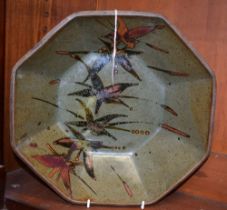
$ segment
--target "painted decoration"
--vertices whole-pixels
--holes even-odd
[[[119,12],[117,17],[113,12],[83,12],[70,16],[57,26],[14,67],[12,83],[12,116],[11,121],[12,145],[17,155],[41,178],[62,197],[74,203],[84,203],[89,199],[96,204],[127,205],[138,205],[143,201],[147,203],[154,203],[165,195],[197,168],[207,157],[210,145],[210,130],[213,118],[214,91],[215,91],[213,75],[207,66],[165,19],[157,15],[142,13]]]

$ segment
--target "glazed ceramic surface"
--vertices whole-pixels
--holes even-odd
[[[181,37],[164,18],[152,14],[119,12],[117,18],[116,56],[113,58],[115,18],[113,12],[85,12],[72,15],[66,19],[56,27],[33,49],[15,66],[12,78],[12,119],[11,123],[12,145],[18,156],[40,177],[59,194],[64,198],[75,203],[83,203],[90,199],[92,203],[120,205],[136,205],[144,201],[148,203],[152,203],[160,199],[182,181],[200,165],[208,155],[210,143],[210,136],[214,99],[214,79],[209,69],[188,46]]]

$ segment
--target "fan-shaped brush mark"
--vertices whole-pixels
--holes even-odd
[[[64,154],[58,154],[49,144],[48,147],[51,148],[51,152],[55,154],[37,155],[33,155],[32,158],[33,158],[41,164],[44,165],[44,166],[53,169],[48,173],[48,177],[51,178],[57,174],[57,180],[61,179],[66,189],[70,195],[71,197],[72,195],[72,193],[70,179],[70,172],[78,165],[80,165],[80,161],[70,161],[70,160],[66,158]]]
[[[129,29],[126,24],[123,18],[119,17],[118,18],[118,22],[117,37],[117,41],[118,45],[122,43],[128,48],[135,48],[137,43],[138,39],[154,31],[163,29],[166,26],[158,24],[153,26],[140,26]],[[113,38],[113,32],[107,33],[109,34],[104,35],[104,37],[110,39],[112,42]]]
[[[54,144],[69,148],[68,152],[66,156],[68,159],[72,156],[74,152],[78,152],[77,153],[75,157],[75,161],[79,161],[81,154],[83,154],[83,162],[85,169],[87,173],[91,178],[95,180],[95,176],[93,162],[93,156],[92,152],[96,150],[101,148],[108,149],[113,149],[116,147],[112,147],[104,144],[100,141],[90,141],[86,139],[83,135],[72,127],[70,125],[66,124],[66,125],[70,130],[72,133],[74,137],[73,138],[65,137],[58,139],[54,141]]]
[[[146,35],[151,32],[153,32],[158,29],[162,29],[166,26],[162,25],[146,26],[141,26],[130,29],[128,29],[123,19],[124,18],[118,17],[119,26],[118,29],[117,37],[118,45],[119,45],[122,43],[126,44],[125,45],[124,49],[126,52],[127,48],[135,48],[137,43],[142,42],[144,42],[138,39],[139,38]],[[112,31],[112,32],[105,35],[103,37],[107,38],[112,42],[113,42],[113,27],[106,24],[102,21],[101,20],[97,20],[97,22],[104,26],[107,29]],[[161,48],[150,43],[145,42],[146,45],[155,50],[168,54],[169,52],[170,51]]]
[[[112,61],[112,51],[113,49],[112,44],[100,38],[99,39],[105,46],[96,51],[92,51],[100,54],[93,64],[91,68],[83,61],[79,55],[85,52],[81,51],[56,51],[57,54],[63,55],[67,55],[76,60],[79,61],[84,64],[88,73],[87,77],[85,78],[83,82],[86,82],[91,76],[93,74],[97,73],[101,71],[103,67]],[[141,54],[143,52],[139,51],[135,51],[124,49],[117,49],[117,51],[115,59],[115,63],[120,66],[126,71],[138,80],[141,81],[141,79],[137,73],[133,68],[128,56]]]
[[[125,90],[130,87],[136,86],[139,84],[137,83],[118,83],[104,87],[103,83],[100,78],[97,74],[93,74],[91,78],[92,86],[89,86],[89,88],[73,92],[68,94],[70,96],[80,96],[85,97],[96,96],[97,102],[96,100],[95,114],[97,114],[102,104],[102,103],[106,103],[119,104],[124,106],[130,109],[133,109],[127,105],[122,99],[121,101],[121,96],[120,94]],[[87,86],[86,84],[83,86]]]
[[[117,138],[113,135],[107,131],[107,129],[118,130],[129,132],[131,132],[131,130],[123,128],[117,127],[117,125],[129,124],[136,123],[145,123],[147,122],[133,121],[123,121],[111,122],[114,120],[120,117],[128,117],[127,115],[121,114],[111,114],[100,117],[96,119],[95,120],[91,110],[86,106],[82,100],[78,99],[76,99],[84,110],[85,114],[85,120],[81,121],[70,121],[65,123],[68,125],[80,127],[83,127],[83,131],[88,130],[89,130],[95,135],[104,135],[109,137],[114,140],[117,140]]]
[[[115,118],[124,117],[128,117],[127,115],[121,114],[111,114],[100,117],[96,119],[95,120],[92,111],[86,106],[82,100],[78,99],[76,99],[84,110],[85,114],[85,117],[82,116],[68,109],[64,109],[53,103],[42,99],[33,97],[33,99],[46,103],[54,107],[68,112],[74,116],[76,118],[83,119],[80,121],[72,121],[66,122],[67,125],[71,125],[84,128],[83,129],[83,131],[88,130],[89,130],[95,135],[104,135],[109,137],[113,139],[113,140],[117,140],[118,139],[106,130],[107,129],[118,130],[128,132],[132,132],[128,129],[122,128],[116,126],[116,125],[125,124],[138,123],[142,123],[151,124],[149,123],[137,121],[120,121],[112,123],[111,121],[117,119]]]
[[[117,50],[115,58],[115,64],[121,66],[123,70],[124,70],[130,74],[137,79],[137,80],[142,81],[140,77],[134,69],[128,57],[128,56],[141,54],[143,52],[139,51],[135,51],[124,49],[125,48],[119,49],[117,47]],[[105,47],[101,49],[102,56],[104,57],[108,57],[107,63],[106,64],[110,62],[112,58],[111,52],[112,54],[113,48],[112,43],[111,43],[100,38],[99,39],[105,46]],[[95,63],[99,61],[96,61],[93,66],[93,68],[98,65]]]

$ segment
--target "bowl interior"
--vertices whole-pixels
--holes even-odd
[[[13,145],[18,154],[50,185],[65,198],[73,202],[84,202],[88,199],[95,203],[104,204],[118,204],[123,205],[140,204],[142,200],[151,203],[163,196],[196,167],[207,153],[212,97],[213,80],[209,72],[191,50],[161,17],[129,16],[120,15],[118,19],[119,35],[121,29],[127,31],[121,38],[120,34],[117,41],[117,53],[115,59],[115,72],[113,78],[112,44],[114,17],[106,15],[74,18],[65,25],[18,67],[15,74],[14,117],[14,132]],[[65,179],[61,172],[63,166],[66,171]],[[60,160],[67,165],[58,165]]]

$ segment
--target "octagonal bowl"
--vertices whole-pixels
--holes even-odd
[[[11,97],[11,140],[12,146],[17,155],[44,181],[55,191],[65,199],[74,203],[85,203],[88,199],[94,204],[129,205],[138,205],[143,201],[150,204],[157,201],[173,189],[196,169],[206,158],[209,152],[211,131],[213,119],[215,84],[214,76],[208,67],[169,22],[159,15],[154,14],[131,12],[106,12],[84,12],[73,14],[64,20],[52,30],[15,65],[12,76]]]

